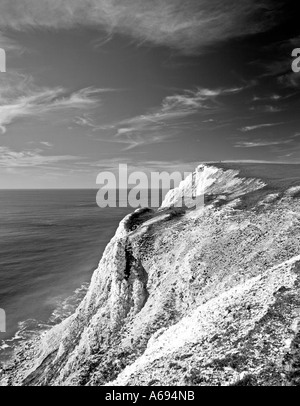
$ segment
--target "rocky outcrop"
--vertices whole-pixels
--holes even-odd
[[[26,351],[21,351],[14,362],[2,376],[2,384],[25,385],[295,385],[299,379],[299,345],[300,297],[299,293],[300,271],[300,212],[297,186],[280,190],[270,190],[264,181],[251,178],[239,178],[236,170],[226,170],[210,166],[200,166],[193,175],[167,196],[160,210],[140,209],[125,218],[120,224],[113,239],[108,244],[99,265],[92,278],[88,293],[74,314],[63,322],[44,334],[38,342],[29,343]],[[205,194],[205,205],[194,209],[175,207],[182,193]]]

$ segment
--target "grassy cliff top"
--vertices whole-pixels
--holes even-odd
[[[227,170],[227,169],[240,170],[239,176],[247,178],[258,178],[262,180],[272,189],[280,190],[289,188],[295,186],[300,185],[300,164],[264,163],[248,163],[226,162],[222,162],[218,163],[212,163],[213,166]]]

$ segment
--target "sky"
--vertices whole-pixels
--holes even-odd
[[[0,0],[0,47],[6,51],[6,73],[0,73],[0,188],[96,188],[97,174],[103,171],[117,171],[119,164],[127,164],[130,171],[190,171],[200,162],[223,160],[281,162],[296,163],[300,161],[300,74],[291,70],[293,48],[300,47],[300,30],[294,2],[272,0]]]

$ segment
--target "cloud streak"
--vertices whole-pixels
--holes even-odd
[[[145,41],[160,45],[164,45],[187,52],[191,52],[216,42],[264,31],[272,25],[273,21],[270,16],[270,10],[280,6],[271,0],[241,0],[234,2],[230,0],[93,0],[2,0],[0,6],[0,28],[12,28],[18,30],[43,27],[50,28],[66,28],[75,27],[80,25],[97,27],[107,32],[109,38],[115,33],[128,35],[140,43]]]
[[[0,83],[0,130],[2,134],[6,133],[7,127],[14,121],[21,118],[35,117],[43,117],[48,114],[57,112],[78,111],[97,106],[99,101],[95,96],[102,91],[99,89],[87,88],[71,93],[65,89],[60,87],[52,88],[40,88],[35,86],[31,78],[17,75],[11,75],[7,81],[7,75]]]
[[[194,91],[188,90],[181,94],[177,94],[165,97],[159,107],[153,109],[145,114],[127,119],[107,127],[115,130],[115,133],[110,142],[117,142],[126,144],[125,150],[129,150],[138,147],[156,143],[165,142],[176,135],[174,128],[174,124],[180,126],[183,118],[197,114],[206,114],[221,110],[223,105],[216,99],[219,97],[233,95],[242,91],[244,87],[234,87],[232,88],[219,88],[215,89],[199,88]]]
[[[271,127],[279,125],[285,124],[284,122],[280,122],[278,123],[269,123],[261,124],[250,126],[246,126],[242,128],[241,129],[242,132],[246,132],[253,131],[259,129]]]
[[[288,144],[292,142],[292,140],[288,139],[289,140],[268,141],[241,141],[235,144],[234,146],[237,148],[250,148],[263,147],[279,145]]]
[[[37,149],[29,151],[19,151],[21,152],[14,151],[7,147],[0,146],[0,167],[10,168],[25,167],[35,167],[62,161],[67,161],[71,160],[78,159],[77,157],[67,155],[53,156],[49,156],[41,155],[41,150]]]

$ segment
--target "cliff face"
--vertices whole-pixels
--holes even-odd
[[[27,351],[18,353],[14,366],[2,376],[2,384],[45,385],[218,385],[282,385],[297,384],[299,359],[297,351],[300,339],[300,228],[299,187],[295,185],[271,190],[264,181],[249,177],[240,179],[236,170],[200,165],[195,173],[167,195],[160,210],[140,209],[125,218],[120,224],[113,239],[108,244],[98,267],[93,275],[88,293],[74,314],[59,325],[47,332],[38,343],[28,344]],[[205,205],[196,209],[184,209],[173,207],[184,194],[191,196],[196,189],[196,195],[205,194]]]

